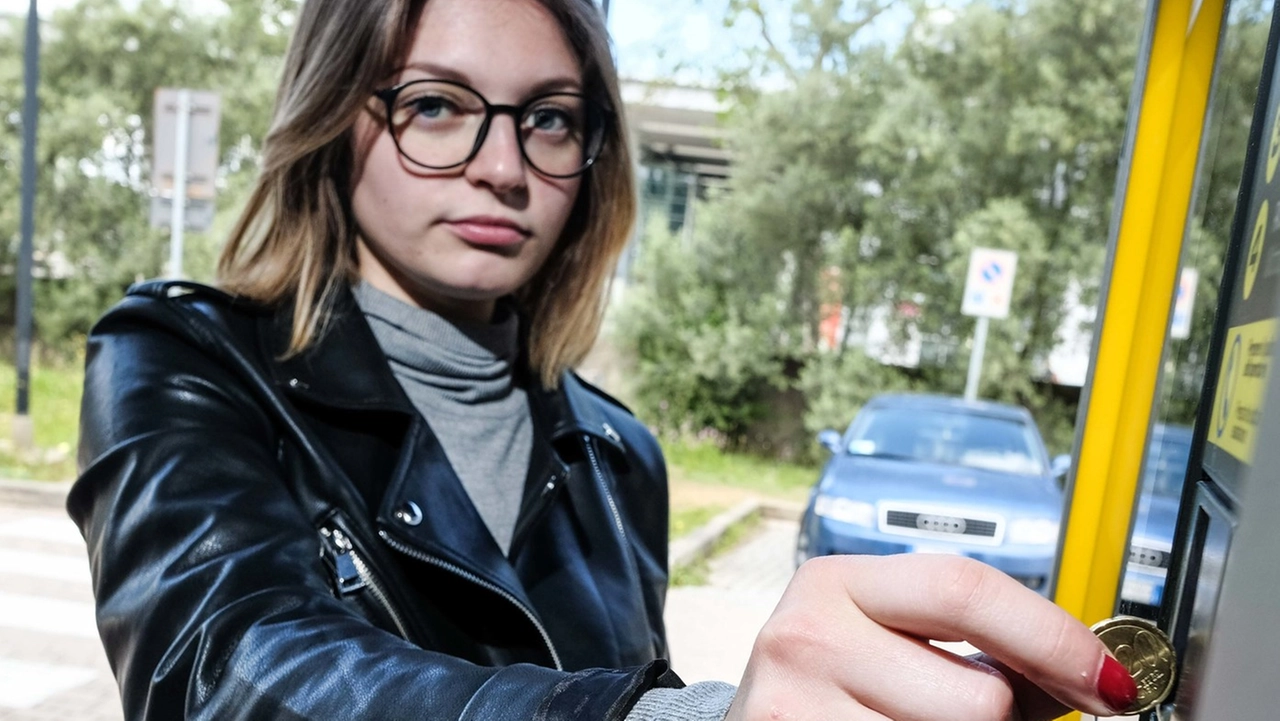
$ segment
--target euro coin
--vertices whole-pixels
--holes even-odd
[[[1175,651],[1167,636],[1154,623],[1137,617],[1119,616],[1097,622],[1091,629],[1132,676],[1138,689],[1138,697],[1125,712],[1129,714],[1142,713],[1153,709],[1167,698],[1176,679],[1177,663]]]

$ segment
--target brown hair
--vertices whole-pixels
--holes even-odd
[[[293,328],[287,353],[298,354],[314,343],[323,332],[338,288],[356,278],[356,224],[350,206],[350,183],[354,165],[353,125],[368,105],[371,93],[405,58],[415,24],[427,0],[306,0],[289,48],[271,127],[263,144],[260,176],[218,262],[219,285],[229,292],[273,305],[292,301]],[[634,180],[616,72],[602,15],[591,0],[537,0],[553,14],[582,67],[585,92],[607,103],[614,114],[601,155],[584,178],[575,207],[557,245],[534,278],[517,292],[517,300],[528,323],[530,367],[547,387],[555,387],[561,373],[580,362],[593,345],[599,331],[613,268],[630,236],[636,210]]]

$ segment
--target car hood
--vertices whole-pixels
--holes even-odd
[[[988,509],[994,511],[1022,511],[1031,514],[1058,517],[1062,507],[1062,495],[1050,476],[1029,476],[964,467],[867,456],[841,455],[831,460],[824,477],[820,492],[873,502],[888,499],[897,501]]]

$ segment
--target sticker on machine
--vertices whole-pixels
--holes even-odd
[[[1252,463],[1271,364],[1271,352],[1277,324],[1277,319],[1268,319],[1230,329],[1227,335],[1225,350],[1216,391],[1209,441],[1245,464]]]

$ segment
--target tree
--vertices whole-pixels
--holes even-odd
[[[220,14],[199,14],[178,3],[149,0],[127,4],[117,0],[83,0],[54,14],[43,31],[38,161],[36,322],[38,339],[46,345],[79,346],[77,339],[132,281],[162,273],[167,255],[167,232],[148,227],[149,189],[154,92],[159,87],[188,87],[218,90],[222,95],[219,219],[214,233],[190,235],[188,275],[209,280],[220,233],[235,213],[243,190],[255,170],[256,154],[267,123],[295,5],[292,0],[231,0]],[[19,142],[17,124],[11,120],[0,129],[0,153],[7,164],[10,145]],[[21,75],[21,44],[0,59],[0,75]],[[7,83],[0,93],[0,107],[22,102],[10,95],[20,83]],[[1,250],[0,264],[11,267],[15,245]],[[8,215],[0,215],[0,233],[13,237]],[[7,318],[13,293],[7,293],[0,302]],[[0,43],[21,42],[6,33]]]
[[[736,106],[728,118],[736,167],[729,192],[710,201],[710,214],[723,220],[694,234],[715,233],[697,249],[715,257],[717,282],[731,290],[721,300],[738,311],[763,302],[778,308],[773,327],[758,329],[779,359],[776,368],[822,366],[817,330],[824,304],[844,305],[849,329],[885,308],[902,344],[917,336],[944,350],[945,363],[910,371],[922,387],[956,394],[962,389],[967,353],[952,352],[967,344],[973,321],[958,314],[969,249],[978,246],[1003,247],[1021,252],[1015,318],[995,324],[987,353],[988,375],[984,396],[1055,409],[1036,380],[1063,320],[1069,286],[1097,293],[1141,21],[1140,5],[1124,0],[1028,0],[1018,3],[976,2],[943,10],[917,4],[900,40],[876,43],[864,36],[887,6],[873,0],[793,0],[785,40],[770,26],[771,11],[759,0],[734,0],[729,21],[750,19],[762,28],[762,50],[726,76]],[[764,91],[744,81],[770,73],[788,79],[781,89]],[[828,407],[822,383],[803,382],[811,408]],[[708,278],[698,274],[688,282],[702,286]],[[794,383],[795,374],[771,382]]]

